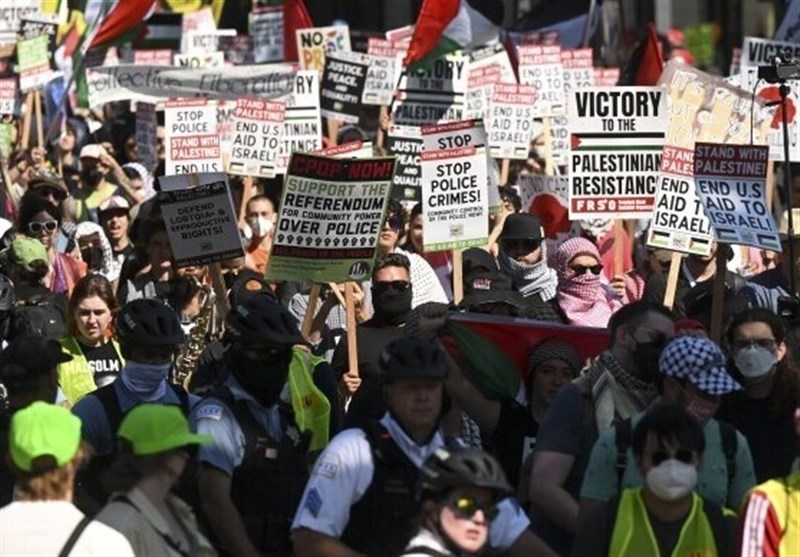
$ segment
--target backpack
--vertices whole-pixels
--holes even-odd
[[[14,338],[20,335],[29,334],[58,340],[67,334],[67,329],[64,317],[57,307],[52,297],[40,294],[33,296],[26,300],[18,300],[16,305],[12,310],[9,338]]]

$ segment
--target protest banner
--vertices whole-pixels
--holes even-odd
[[[217,132],[217,116],[215,106],[206,99],[171,99],[165,103],[165,147],[166,151],[165,170],[166,175],[214,172],[223,170],[219,136]]]
[[[596,67],[594,70],[594,76],[595,86],[614,86],[618,84],[620,73],[619,68],[602,68]]]
[[[474,246],[485,246],[488,238],[488,214],[486,136],[482,120],[471,120],[422,127],[423,148],[420,155],[422,175],[422,191],[425,252],[457,250]]]
[[[16,103],[16,94],[17,82],[16,77],[7,77],[0,79],[0,115],[13,115]]]
[[[250,24],[250,35],[253,40],[253,57],[254,63],[260,64],[283,61],[284,57],[284,40],[283,31],[284,23],[282,6],[258,6],[254,4]]]
[[[465,100],[464,119],[481,119],[487,117],[490,105],[490,101],[495,84],[501,82],[512,84],[517,83],[517,79],[504,46],[499,41],[470,51],[467,75],[467,90]]]
[[[730,86],[721,79],[673,60],[666,65],[658,84],[666,88],[668,122],[658,177],[657,195],[646,245],[691,254],[706,255],[710,253],[713,234],[696,192],[693,163],[695,142],[746,144],[755,144],[764,144],[771,117],[759,99],[753,100],[750,92]]]
[[[666,98],[659,87],[621,87],[617,88],[591,88],[572,91],[568,99],[568,119],[571,132],[569,210],[570,220],[602,217],[618,219],[625,218],[646,218],[651,215],[655,201],[657,177],[666,128]]]
[[[422,148],[422,135],[419,127],[393,125],[388,130],[386,147],[389,154],[395,156],[397,162],[393,179],[392,194],[393,199],[409,202],[417,202],[421,200],[421,166],[420,155]]]
[[[286,116],[284,137],[279,155],[277,173],[285,174],[291,153],[295,151],[308,152],[316,151],[322,148],[322,135],[320,101],[319,89],[320,85],[320,78],[318,72],[311,70],[298,71],[292,86],[291,93],[281,98],[286,104]]]
[[[399,77],[399,70],[401,66],[401,59],[399,56],[389,57],[374,55],[368,55],[366,58],[369,64],[361,102],[362,100],[362,104],[388,106],[393,100]]]
[[[364,159],[373,157],[373,145],[371,141],[352,141],[347,143],[341,144],[312,152],[314,154],[329,157],[340,158]]]
[[[532,45],[519,47],[518,51],[519,65],[519,80],[521,84],[532,85],[536,89],[537,100],[534,110],[535,117],[547,117],[565,115],[565,101],[563,66],[561,60],[561,47],[557,45]]]
[[[185,54],[175,54],[173,58],[173,64],[178,67],[199,68],[218,68],[224,66],[224,53],[219,51],[209,52],[204,53],[200,52]]]
[[[167,176],[160,178],[162,190],[158,194],[158,199],[162,212],[176,267],[200,266],[244,256],[231,197],[225,173],[206,173],[193,176]],[[189,185],[195,178],[197,185]]]
[[[234,136],[229,168],[231,174],[267,177],[274,177],[276,173],[277,161],[285,129],[285,103],[251,98],[238,99],[233,115],[233,128]]]
[[[135,125],[136,143],[136,150],[138,161],[144,166],[147,171],[153,173],[158,163],[157,128],[157,118],[155,105],[150,103],[137,103],[136,108],[136,121]]]
[[[766,180],[768,161],[768,146],[736,145],[697,142],[695,146],[694,161],[694,177],[698,196],[719,242],[723,243],[749,245],[758,248],[781,252],[781,247],[775,224],[766,199]]]
[[[165,49],[148,49],[144,50],[133,50],[133,63],[137,66],[172,66],[173,60],[173,54],[171,50]]]
[[[235,29],[216,29],[214,30],[192,30],[185,33],[186,37],[186,49],[183,51],[188,54],[221,51],[221,39],[224,37],[234,37],[238,34]]]
[[[362,280],[370,276],[374,264],[375,252],[391,187],[394,162],[392,158],[355,159],[345,160],[295,152],[290,161],[280,204],[281,207],[266,275],[269,280],[302,280],[320,283]]]
[[[345,26],[330,26],[296,30],[296,36],[298,56],[298,61],[301,69],[322,72],[325,65],[325,58],[327,54],[351,50],[349,27]]]
[[[461,54],[455,53],[435,60],[430,68],[420,69],[412,73],[407,72],[401,77],[395,102],[392,108],[392,117],[394,124],[406,126],[417,126],[463,120],[464,102],[467,85],[466,79],[468,59]]]
[[[15,0],[11,2],[3,2],[0,6],[0,48],[7,46],[14,45],[18,39],[17,33],[22,19],[36,16],[40,11],[42,0]]]
[[[493,88],[489,116],[486,120],[486,128],[491,156],[496,158],[511,159],[527,159],[533,130],[533,106],[536,100],[535,90],[533,86],[503,83],[497,83]]]
[[[217,30],[217,26],[213,11],[210,6],[206,6],[197,10],[182,14],[182,18],[180,22],[180,50],[185,53],[190,51],[189,42],[189,33],[197,31],[206,32],[213,32]]]
[[[358,53],[344,51],[330,53],[326,56],[321,85],[320,98],[321,114],[327,118],[354,124],[359,122],[360,109],[369,63],[365,55]]]
[[[19,86],[21,93],[41,88],[61,73],[52,70],[51,61],[51,54],[48,48],[49,37],[45,34],[29,39],[16,42],[16,51],[19,79]]]

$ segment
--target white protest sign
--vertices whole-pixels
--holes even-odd
[[[482,121],[474,120],[422,127],[423,149],[421,154],[423,219],[425,232],[424,237],[424,252],[432,252],[486,245],[488,238],[488,205],[486,137]]]
[[[532,175],[527,175],[520,178],[518,184],[518,188],[523,212],[530,212],[536,199],[547,196],[557,201],[564,209],[568,209],[568,196],[569,178],[560,176]]]
[[[181,14],[181,43],[180,47],[182,52],[189,52],[189,33],[194,31],[213,32],[217,30],[216,21],[210,6],[206,6],[198,10]]]
[[[201,68],[216,68],[224,66],[224,53],[217,51],[215,52],[198,52],[186,54],[175,54],[173,58],[173,64],[178,67]]]
[[[568,99],[568,119],[571,132],[569,211],[571,220],[594,218],[646,218],[652,213],[656,194],[657,175],[667,125],[666,112],[666,99],[661,87],[619,87],[615,88],[591,88],[572,91]]]
[[[568,97],[571,91],[595,86],[595,71],[592,65],[592,48],[583,48],[581,49],[567,49],[561,51],[564,80],[564,92]],[[569,130],[566,115],[551,117],[550,129],[552,154],[555,165],[566,166],[569,162]],[[616,85],[616,78],[611,85]]]
[[[189,176],[161,177],[162,191],[157,195],[166,227],[176,267],[199,266],[244,256],[235,214],[225,174],[197,174],[198,185],[191,187],[189,183]],[[164,188],[164,180],[173,179],[168,187]],[[214,181],[210,181],[211,176],[217,177]]]
[[[502,83],[498,83],[493,87],[494,91],[491,98],[490,113],[486,121],[486,128],[491,156],[495,158],[516,159],[527,159],[533,130],[533,106],[536,100],[536,93],[533,86]]]
[[[217,133],[220,138],[220,147],[224,155],[231,153],[233,146],[233,115],[237,102],[233,101],[220,99],[221,100],[209,101],[216,105],[217,127]]]
[[[616,86],[619,80],[620,74],[620,68],[606,68],[594,67],[594,76],[595,86]]]
[[[463,120],[464,102],[467,85],[466,79],[468,59],[463,55],[457,53],[436,59],[430,68],[421,69],[413,73],[404,73],[398,87],[397,101],[393,105],[392,119],[397,125],[414,126]]]
[[[22,19],[27,18],[36,17],[39,13],[41,8],[42,0],[12,0],[10,1],[4,1],[0,7],[0,47],[14,44],[18,41],[17,33]]]
[[[368,37],[367,55],[388,58],[404,57],[407,50],[407,44],[373,37]]]
[[[285,129],[285,103],[251,98],[238,99],[233,115],[234,138],[229,167],[229,173],[234,174],[265,177],[272,177],[276,175],[277,160]]]
[[[563,66],[561,60],[561,47],[557,45],[533,45],[519,47],[518,51],[519,59],[519,71],[520,83],[533,86],[536,90],[537,96],[537,102],[535,108],[535,117],[545,117],[556,116],[565,114],[565,100]]]
[[[313,152],[322,148],[322,142],[320,96],[320,78],[318,72],[311,70],[298,71],[292,86],[292,93],[280,99],[286,103],[286,116],[284,137],[279,155],[277,172],[283,174],[286,170],[291,153],[295,151],[306,152]]]
[[[284,38],[283,31],[284,23],[282,6],[257,7],[253,6],[250,33],[253,39],[253,50],[254,62],[258,64],[262,63],[279,62],[284,59]]]
[[[399,78],[399,69],[401,65],[401,59],[398,57],[391,58],[382,56],[368,55],[365,57],[369,64],[362,99],[363,104],[389,106],[393,101],[397,83]]]
[[[167,49],[147,49],[143,50],[133,50],[133,62],[135,66],[172,66],[173,62],[173,54],[171,50]]]
[[[165,103],[165,146],[166,150],[165,175],[223,171],[219,136],[217,132],[217,120],[216,107],[206,99],[178,99],[170,100]]]
[[[149,172],[153,173],[158,163],[157,140],[157,121],[156,108],[154,104],[141,102],[136,104],[136,121],[135,125],[136,143],[136,151],[138,160]]]
[[[488,114],[490,102],[495,84],[501,82],[512,84],[518,82],[504,46],[497,41],[486,46],[469,52],[469,61],[467,77],[468,84],[465,102],[465,119],[478,119],[485,118]]]
[[[800,44],[753,37],[744,37],[740,63],[743,68],[747,66],[772,65],[774,56],[777,56],[786,61],[796,57],[800,57]]]
[[[234,37],[238,34],[235,29],[218,29],[216,30],[194,30],[186,32],[186,53],[200,53],[211,52],[220,50],[220,37]]]
[[[0,78],[0,114],[5,115],[13,115],[16,102],[16,94],[17,82],[15,77]]]
[[[371,141],[353,141],[323,149],[314,152],[313,154],[336,158],[341,158],[364,159],[373,157],[373,145]]]
[[[766,201],[766,179],[768,159],[768,147],[764,146],[699,143],[695,143],[694,167],[695,181],[698,195],[718,241],[722,243],[749,245],[758,248],[781,252],[781,247],[774,220]]]
[[[420,155],[422,148],[422,136],[420,127],[400,126],[392,124],[387,132],[386,147],[389,154],[395,156],[397,162],[393,182],[392,198],[407,201],[420,201],[421,174]]]
[[[298,55],[298,61],[301,69],[322,72],[324,68],[326,54],[331,53],[351,50],[350,41],[349,26],[330,26],[307,29],[296,29],[296,36]]]

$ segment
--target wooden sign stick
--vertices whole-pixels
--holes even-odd
[[[727,258],[725,252],[720,244],[715,255],[716,265],[716,272],[714,278],[712,300],[712,309],[710,335],[712,340],[719,344],[722,336],[725,284],[725,279],[727,268]]]
[[[459,304],[463,298],[463,266],[462,251],[458,249],[454,249],[452,252],[453,260],[452,258],[453,268],[453,287],[454,303]]]
[[[311,289],[307,305],[307,307],[302,324],[302,333],[305,338],[309,337],[313,319],[316,313],[316,309],[320,294],[321,285],[317,283],[313,283]]]
[[[682,254],[678,252],[673,252],[671,261],[666,289],[663,303],[665,307],[671,310],[673,308],[680,268],[682,263]]]
[[[614,224],[614,277],[620,276],[624,274],[624,256],[625,240],[624,221],[621,219],[615,219]]]

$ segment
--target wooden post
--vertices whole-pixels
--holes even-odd
[[[42,148],[45,148],[44,141],[43,133],[42,110],[42,106],[41,91],[37,89],[34,92],[34,100],[36,121],[37,141],[37,145]]]
[[[501,160],[500,181],[500,185],[503,186],[507,185],[509,175],[510,165],[510,159],[506,158]]]
[[[712,293],[712,309],[710,335],[712,340],[719,344],[721,340],[722,335],[725,286],[725,279],[727,268],[727,257],[720,243],[715,256],[716,266]]]
[[[543,122],[543,132],[545,152],[545,174],[549,176],[554,175],[555,164],[554,160],[550,118],[545,116],[542,120]]]
[[[304,337],[309,338],[311,326],[316,312],[316,308],[319,298],[321,285],[317,283],[313,283],[311,289],[307,305],[306,313],[305,313],[302,325],[302,333]]]
[[[624,274],[624,258],[625,238],[624,223],[622,219],[615,219],[614,224],[614,277],[620,276]]]
[[[455,304],[459,304],[463,298],[463,267],[462,252],[459,248],[452,250],[453,276],[453,292],[454,298],[453,300]]]
[[[336,283],[328,283],[329,287],[330,287],[342,306],[346,308],[346,301],[344,297],[342,295]]]
[[[682,255],[678,252],[673,252],[670,267],[663,305],[671,310],[673,308],[679,274],[682,261]]]
[[[327,118],[329,144],[328,147],[332,147],[337,145],[337,137],[339,129],[341,125],[341,121],[335,119]]]
[[[355,312],[355,304],[353,286],[353,282],[346,282],[345,288],[347,340],[348,360],[348,372],[351,376],[358,377],[359,373],[357,343],[357,322]]]
[[[31,119],[33,115],[34,108],[33,103],[33,96],[31,92],[26,93],[25,106],[25,112],[22,124],[23,127],[22,132],[22,138],[21,145],[22,149],[28,149],[30,145],[30,129]]]

